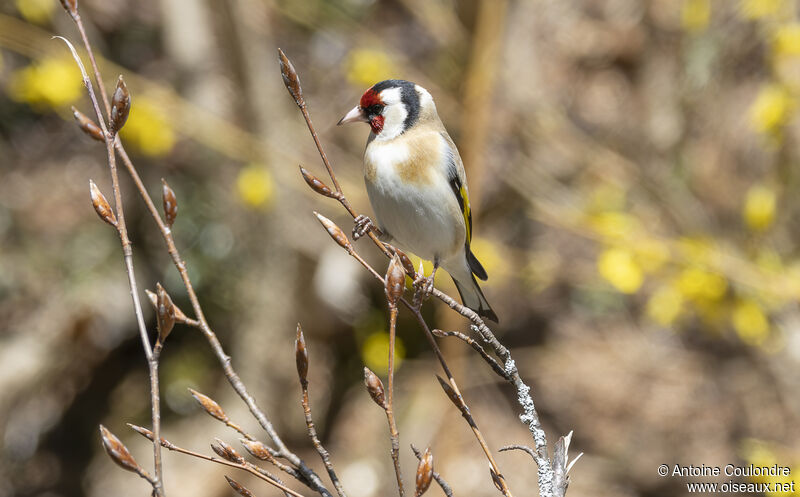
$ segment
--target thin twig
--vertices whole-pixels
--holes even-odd
[[[151,388],[151,408],[153,431],[158,438],[160,432],[160,402],[158,378],[158,354],[154,354],[151,346],[143,316],[133,265],[132,247],[127,231],[116,163],[116,156],[114,152],[114,143],[116,139],[116,132],[112,133],[107,128],[103,114],[99,106],[93,86],[84,66],[74,47],[66,38],[57,37],[66,43],[81,72],[83,80],[94,109],[98,122],[103,134],[106,146],[107,158],[111,176],[117,222],[116,227],[121,242],[124,260],[136,318],[144,351],[148,364]],[[155,495],[163,497],[163,477],[160,445],[154,442],[154,461],[155,473],[153,487]],[[79,19],[78,14],[73,14],[72,18]]]
[[[396,304],[390,304],[389,348],[388,369],[388,380],[387,384],[388,390],[386,406],[385,411],[390,430],[391,449],[391,453],[394,466],[399,494],[402,497],[404,496],[404,488],[401,468],[399,458],[399,435],[394,415],[393,405],[394,375],[394,365],[396,326],[397,313],[398,311]]]
[[[297,369],[302,392],[301,402],[304,413],[308,435],[319,455],[339,496],[346,497],[343,487],[333,467],[329,453],[322,444],[317,434],[311,412],[309,399],[307,373],[308,372],[309,360],[308,352],[304,336],[300,325],[298,322],[296,333],[295,349]]]
[[[535,463],[537,460],[537,455],[535,451],[531,447],[523,445],[519,445],[515,444],[516,445],[508,445],[503,447],[497,450],[500,452],[515,450],[520,450],[527,453],[533,458]]]
[[[479,343],[467,335],[458,331],[444,331],[437,329],[433,329],[432,332],[436,337],[447,337],[452,336],[460,339],[469,345],[478,352],[481,357],[486,361],[495,372],[497,374],[505,380],[509,380],[509,378],[503,367],[494,358],[489,355]]]
[[[304,497],[303,495],[287,487],[278,481],[275,477],[264,473],[262,469],[248,462],[238,463],[230,461],[225,459],[209,456],[180,447],[170,442],[165,439],[161,438],[161,445],[169,450],[194,457],[211,462],[243,470],[295,497]]]
[[[433,471],[433,477],[447,497],[453,497],[453,492],[450,486],[438,472]],[[414,454],[419,461],[422,456],[421,452],[411,443],[411,448]]]

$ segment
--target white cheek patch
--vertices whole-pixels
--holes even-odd
[[[431,107],[435,109],[435,105],[432,97],[430,93],[425,89],[419,85],[415,85],[415,89],[419,97],[420,103],[420,107],[424,108]]]
[[[408,112],[401,100],[401,88],[391,88],[383,91],[379,94],[385,106],[383,112],[384,122],[382,132],[375,138],[379,140],[388,140],[396,137],[404,131],[404,122],[408,114]]]

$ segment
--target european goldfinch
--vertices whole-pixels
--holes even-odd
[[[475,278],[487,280],[487,273],[471,251],[472,219],[464,167],[456,147],[438,116],[433,99],[429,92],[420,86],[405,80],[387,80],[375,84],[363,94],[358,104],[337,123],[368,122],[371,128],[365,152],[364,175],[368,195],[380,232],[380,239],[434,263],[434,273],[440,265],[451,275],[464,304],[482,316],[497,322],[497,317],[484,296]]]

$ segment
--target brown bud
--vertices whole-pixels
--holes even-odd
[[[111,225],[117,228],[117,219],[110,205],[102,193],[94,182],[90,179],[90,192],[92,204],[96,212],[101,219]]]
[[[308,354],[304,337],[300,324],[298,322],[296,333],[295,349],[297,371],[301,384],[304,389],[307,387],[307,375],[309,363]]]
[[[345,248],[348,252],[352,252],[352,245],[342,230],[337,225],[327,218],[321,215],[315,211],[314,214],[330,235],[341,247]]]
[[[131,98],[122,76],[120,74],[117,85],[112,97],[110,117],[108,129],[112,134],[116,134],[121,130],[128,118],[131,104]]]
[[[188,389],[193,397],[207,413],[216,419],[224,423],[229,423],[229,418],[218,403],[209,397],[190,388]]]
[[[72,109],[74,118],[83,132],[92,138],[98,141],[104,142],[105,138],[101,129],[94,121],[73,106]]]
[[[396,307],[398,300],[402,297],[405,286],[405,272],[399,257],[395,255],[390,262],[385,277],[385,292],[390,307]]]
[[[60,0],[63,7],[71,16],[77,15],[77,8],[78,0]]]
[[[302,89],[298,76],[291,62],[280,48],[278,48],[278,53],[282,79],[288,91],[295,101],[296,105],[301,108],[305,106]]]
[[[315,176],[313,175],[307,170],[303,166],[299,166],[301,174],[308,185],[316,192],[324,196],[331,198],[339,198],[339,194],[331,189]]]
[[[145,292],[152,305],[156,310],[157,308],[157,294],[148,289],[145,289]]]
[[[153,442],[154,436],[152,431],[146,428],[136,425],[129,423],[127,423],[129,427],[135,431],[149,440]]]
[[[414,269],[413,264],[408,256],[404,252],[400,250],[395,248],[394,250],[395,254],[399,257],[403,267],[407,274],[413,279],[416,274]]]
[[[124,469],[138,474],[144,477],[149,477],[142,467],[137,463],[129,451],[121,441],[103,425],[99,426],[101,436],[101,440],[104,448],[107,453],[114,462]]]
[[[245,461],[243,457],[237,453],[233,447],[218,438],[214,438],[218,445],[212,443],[211,446],[212,450],[218,455],[224,459],[237,464],[244,464]]]
[[[170,297],[159,282],[156,286],[157,290],[156,292],[157,298],[156,303],[157,325],[159,333],[158,341],[163,344],[174,326],[175,322],[175,308]]]
[[[241,443],[250,454],[254,457],[261,460],[270,461],[274,460],[273,456],[266,445],[259,441],[253,440],[244,439],[240,439]]]
[[[175,322],[182,323],[188,323],[188,318],[179,307],[177,307],[173,302],[173,306],[175,317]],[[158,298],[156,294],[148,289],[145,289],[145,292],[154,309],[158,312]]]
[[[177,215],[178,209],[176,197],[174,191],[169,186],[166,181],[162,178],[162,196],[163,208],[165,215],[165,219],[167,226],[171,228],[173,225]]]
[[[463,413],[465,405],[462,398],[456,392],[449,383],[439,376],[437,374],[436,377],[444,391],[453,404]]]
[[[129,423],[127,423],[129,427],[149,440],[152,441],[154,440],[154,435],[152,431],[143,427]],[[166,448],[171,449],[175,448],[175,445],[170,442],[162,437],[161,440],[161,445]]]
[[[489,468],[490,474],[490,475],[495,486],[500,491],[505,493],[504,488],[503,479],[502,475],[498,475],[491,467]]]
[[[370,395],[375,403],[377,404],[385,410],[387,408],[385,398],[385,392],[384,387],[379,377],[366,367],[364,368],[365,384]]]
[[[416,478],[415,482],[416,486],[415,493],[415,497],[420,497],[427,491],[430,486],[433,476],[433,457],[428,447],[421,457],[419,461],[416,473]]]
[[[244,497],[254,497],[254,494],[242,485],[236,481],[226,475],[225,478],[230,486],[238,493]]]

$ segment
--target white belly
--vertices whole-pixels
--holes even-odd
[[[445,176],[436,172],[426,181],[409,185],[407,181],[402,181],[394,164],[402,163],[408,152],[403,144],[373,144],[368,149],[365,159],[373,172],[365,177],[367,191],[379,227],[391,236],[392,242],[402,250],[409,251],[426,260],[447,259],[459,251],[465,244],[465,230],[457,201]]]

